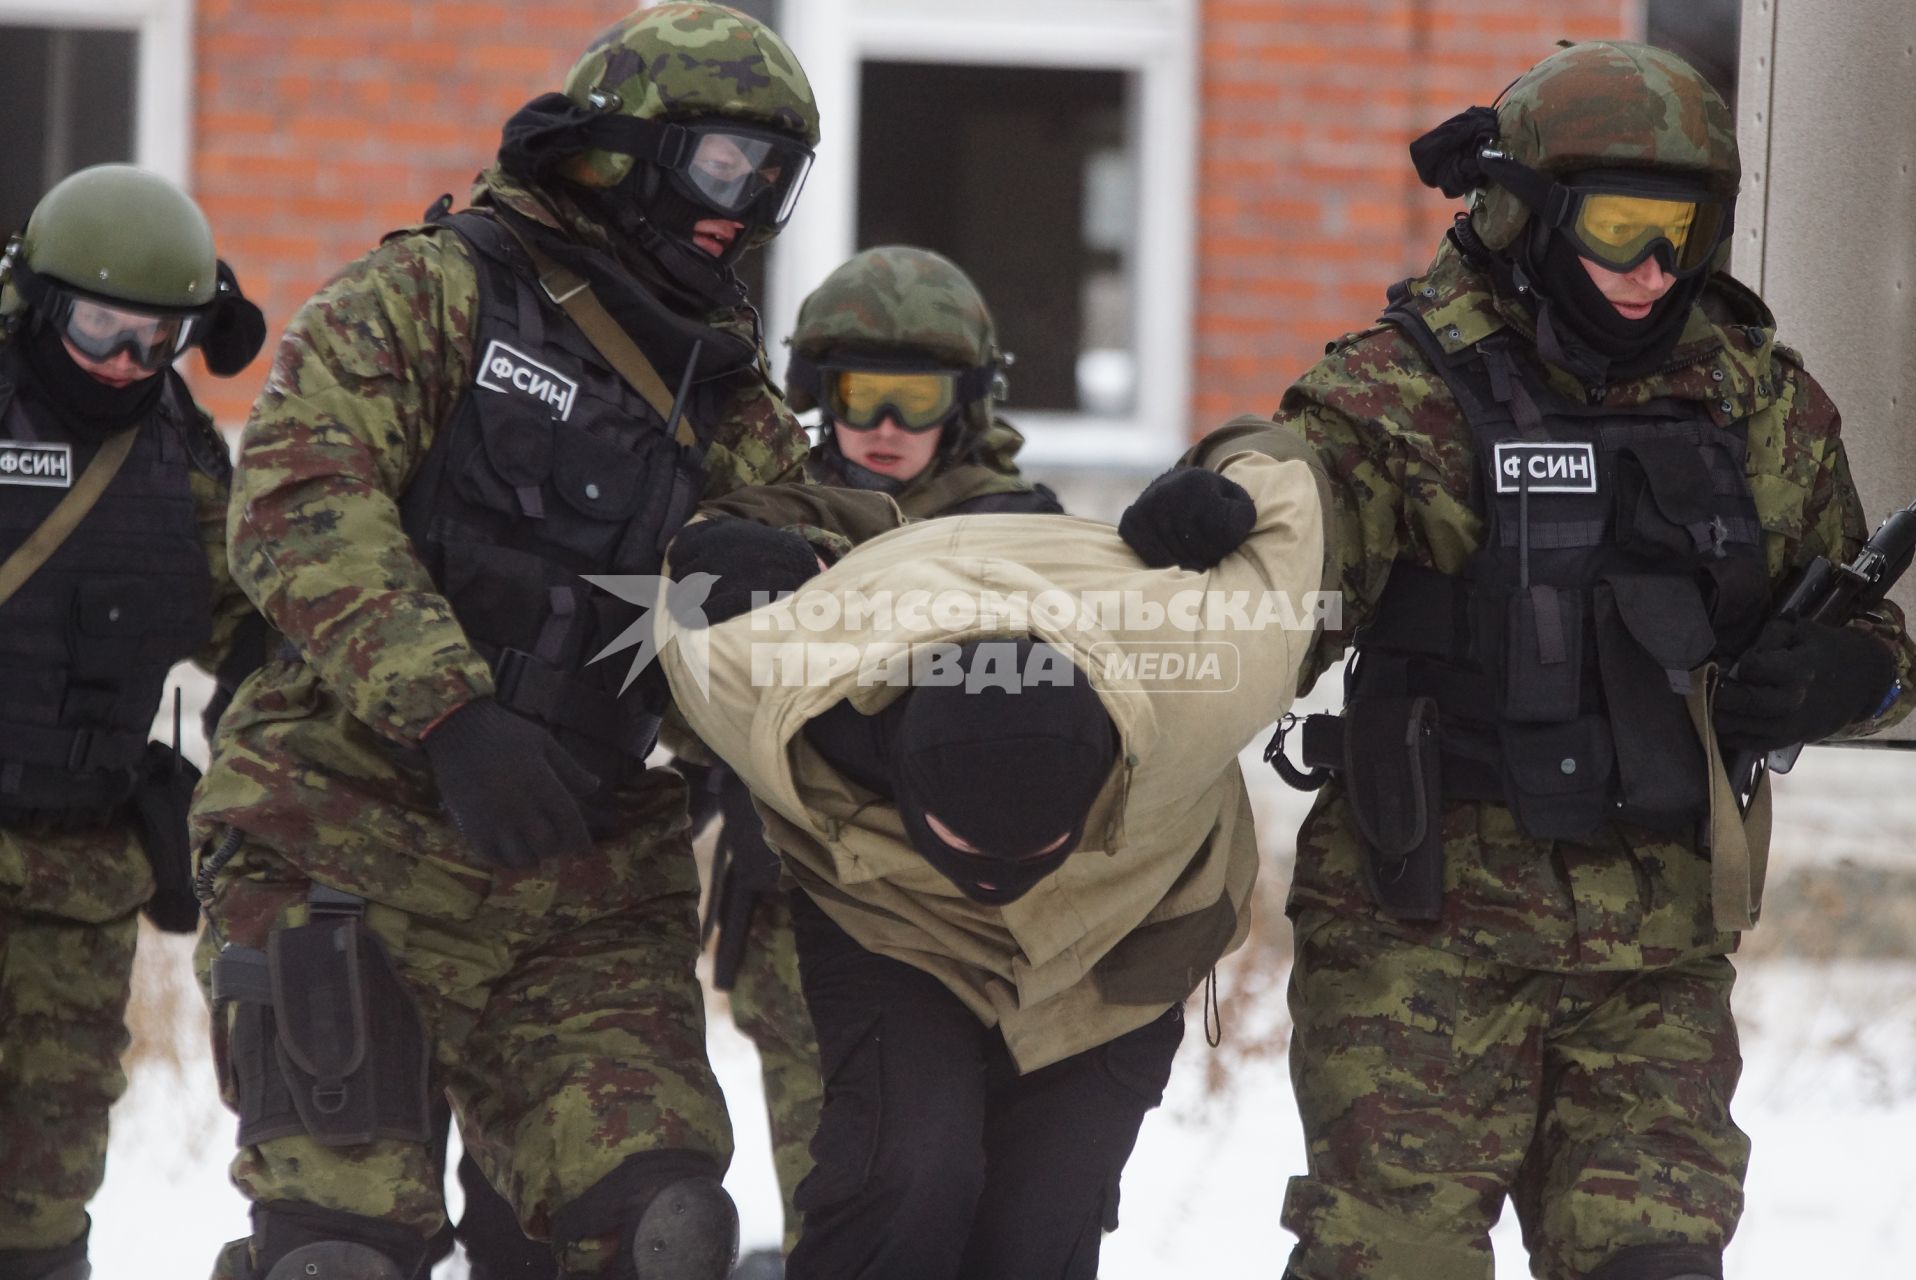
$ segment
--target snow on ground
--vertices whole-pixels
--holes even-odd
[[[1745,1223],[1731,1249],[1729,1274],[1739,1280],[1794,1280],[1802,1275],[1901,1274],[1916,1250],[1916,1163],[1905,1158],[1916,1146],[1916,964],[1848,962],[1826,965],[1771,958],[1745,966],[1738,997],[1748,1063],[1735,1114],[1756,1145]],[[1195,1016],[1164,1107],[1148,1118],[1123,1183],[1122,1227],[1104,1246],[1103,1280],[1141,1280],[1169,1275],[1277,1275],[1290,1243],[1277,1221],[1286,1177],[1302,1168],[1302,1148],[1282,1057],[1244,1061],[1217,1092],[1206,1093],[1206,1047],[1195,1026]],[[233,1122],[214,1097],[203,1041],[182,1033],[182,1063],[142,1068],[116,1113],[107,1183],[95,1204],[94,1255],[98,1280],[203,1280],[219,1244],[246,1231],[244,1205],[225,1179]],[[752,1050],[721,1013],[712,1020],[711,1050],[734,1113],[741,1151],[728,1182],[740,1204],[746,1248],[775,1244],[780,1225]],[[1510,1214],[1495,1234],[1499,1280],[1527,1275]],[[1227,1033],[1272,1014],[1226,1001]],[[463,1266],[442,1266],[439,1280],[461,1280]],[[181,1027],[201,1020],[190,1002]]]
[[[1747,1065],[1734,1114],[1756,1143],[1745,1218],[1728,1257],[1732,1280],[1796,1280],[1803,1275],[1906,1275],[1916,1252],[1916,1138],[1916,959],[1827,961],[1769,951],[1744,962],[1736,999]],[[1302,1147],[1281,1049],[1286,1033],[1281,948],[1265,948],[1256,957],[1279,972],[1226,973],[1226,1054],[1212,1059],[1199,1031],[1197,1004],[1164,1107],[1148,1117],[1123,1182],[1122,1227],[1104,1246],[1103,1280],[1172,1276],[1276,1276],[1291,1243],[1277,1221],[1287,1176],[1302,1169]],[[94,1255],[97,1280],[204,1280],[219,1244],[247,1231],[244,1204],[226,1180],[234,1122],[214,1096],[202,1008],[190,982],[187,947],[147,935],[142,970],[148,1005],[175,1011],[170,1029],[148,1015],[140,1029],[174,1051],[145,1055],[115,1116],[107,1182],[95,1204]],[[1916,874],[1916,754],[1814,748],[1778,787],[1773,887],[1791,869],[1858,865]],[[745,1248],[775,1245],[781,1230],[752,1048],[717,1011],[709,1035],[714,1064],[732,1107],[740,1152],[727,1181],[740,1205]],[[1279,901],[1294,832],[1309,800],[1280,787],[1260,762],[1261,738],[1243,756]],[[1500,1280],[1528,1274],[1509,1213],[1494,1234]],[[437,1280],[464,1280],[457,1259],[441,1267]],[[1327,677],[1314,703],[1332,695],[1338,681]]]

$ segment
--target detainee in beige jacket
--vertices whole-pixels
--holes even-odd
[[[711,627],[701,644],[682,635],[661,652],[677,705],[696,734],[745,779],[794,880],[859,945],[932,974],[988,1026],[997,1026],[1020,1072],[1032,1072],[1146,1025],[1186,998],[1220,958],[1243,943],[1258,859],[1252,816],[1237,758],[1241,749],[1291,705],[1297,669],[1322,608],[1325,514],[1322,473],[1299,441],[1271,423],[1239,420],[1186,456],[1240,484],[1255,503],[1256,519],[1243,543],[1208,572],[1146,568],[1110,524],[1066,516],[985,515],[918,523],[864,543],[798,593]],[[806,723],[846,698],[867,714],[908,691],[894,680],[933,647],[1004,635],[1030,635],[1060,649],[1091,681],[1121,738],[1118,758],[1090,813],[1078,851],[1022,898],[1000,907],[975,903],[929,865],[907,839],[896,807],[836,774],[799,733]]]

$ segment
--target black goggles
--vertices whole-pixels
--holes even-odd
[[[828,417],[855,431],[873,430],[888,418],[908,433],[923,433],[948,424],[971,402],[990,394],[995,367],[959,368],[930,365],[889,365],[875,361],[840,360],[817,364],[795,353],[790,364],[794,383],[811,393]]]
[[[1666,272],[1681,279],[1707,270],[1728,234],[1734,205],[1681,180],[1640,173],[1592,172],[1556,182],[1491,150],[1482,154],[1484,170],[1521,199],[1549,225],[1565,234],[1577,254],[1613,272],[1630,272],[1654,255]]]
[[[81,355],[92,362],[105,363],[124,353],[144,373],[153,373],[171,363],[200,338],[207,308],[184,310],[146,309],[117,300],[98,298],[72,288],[53,278],[39,275],[17,257],[11,263],[12,276],[35,313]]]
[[[596,146],[619,151],[658,166],[684,195],[716,216],[776,229],[782,228],[794,209],[814,158],[812,149],[786,133],[721,118],[671,122],[608,114],[595,117],[580,131]]]

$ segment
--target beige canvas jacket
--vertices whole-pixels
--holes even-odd
[[[1246,934],[1258,852],[1237,753],[1292,702],[1298,665],[1311,640],[1309,601],[1322,583],[1324,513],[1314,467],[1300,453],[1294,461],[1242,450],[1209,461],[1253,495],[1257,523],[1242,546],[1207,573],[1145,568],[1109,525],[1069,516],[992,515],[943,519],[910,526],[864,544],[798,594],[703,631],[706,654],[682,632],[662,653],[677,703],[696,733],[747,781],[792,875],[829,915],[863,946],[931,973],[1003,1036],[1021,1071],[1032,1071],[1143,1026],[1183,999]],[[1094,805],[1077,853],[1021,900],[999,907],[971,902],[913,851],[893,806],[836,774],[799,735],[805,723],[846,697],[868,713],[905,690],[873,681],[887,655],[1003,634],[1033,634],[1061,650],[1092,679],[1122,737],[1121,757]],[[903,592],[926,592],[949,605],[967,598],[1076,600],[1080,608],[1032,608],[1022,627],[959,608],[908,610]],[[855,599],[894,601],[890,627],[859,625],[846,606]],[[1167,672],[1170,653],[1187,653],[1196,676]],[[809,673],[791,665],[796,644],[813,659]],[[1149,626],[1153,604],[1175,620]]]

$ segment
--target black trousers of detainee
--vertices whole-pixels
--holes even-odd
[[[939,980],[907,964],[866,951],[797,890],[792,894],[802,983],[818,1035],[826,1099],[812,1149],[816,1167],[796,1191],[804,1225],[787,1269],[788,1280],[1095,1280],[1102,1234],[1116,1227],[1119,1179],[1146,1112],[1159,1104],[1184,1029],[1181,1006],[1126,1036],[1025,1075],[1018,1074],[998,1030],[983,1025]]]

